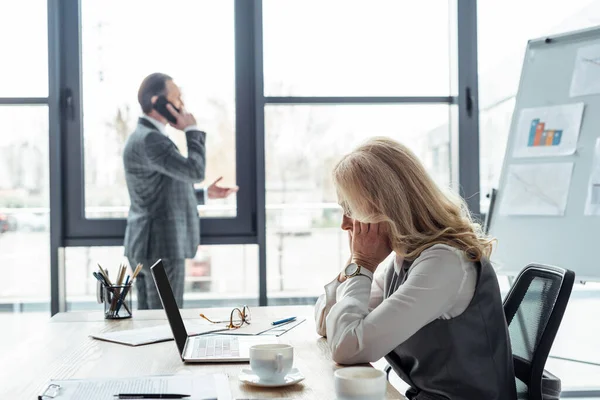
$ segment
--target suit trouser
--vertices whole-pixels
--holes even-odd
[[[150,268],[157,260],[136,260],[129,258],[130,266],[134,269],[138,263],[143,264],[143,268],[136,278],[135,284],[137,291],[137,295],[138,309],[162,309],[162,304],[151,273]],[[183,308],[183,299],[185,276],[185,259],[162,259],[163,264],[177,303],[179,308]]]

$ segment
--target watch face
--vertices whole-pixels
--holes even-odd
[[[359,270],[359,266],[355,263],[350,263],[345,269],[345,275],[348,276],[346,277],[355,275],[358,271]]]

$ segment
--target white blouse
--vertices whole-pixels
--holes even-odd
[[[383,283],[385,274],[392,268],[399,272],[403,262],[398,256],[386,268],[381,264],[374,275],[362,268],[361,273],[370,276],[373,281],[364,276],[356,276],[341,283],[336,278],[325,286],[325,293],[318,298],[315,308],[315,316],[318,334],[327,337],[334,361],[343,364],[353,364],[377,361],[413,335],[421,328],[436,319],[449,319],[460,315],[466,310],[474,294],[477,280],[477,271],[474,263],[467,260],[463,252],[450,246],[438,244],[427,249],[415,260],[408,271],[407,279],[391,296],[384,300]]]

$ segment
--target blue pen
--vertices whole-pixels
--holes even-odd
[[[129,288],[128,285],[130,277],[129,274],[126,278],[125,285],[124,284],[125,287],[122,292],[117,305],[116,307],[115,314],[118,315],[118,313],[124,300]]]
[[[282,324],[296,320],[296,317],[289,317],[284,319],[272,322],[272,325],[278,325]]]

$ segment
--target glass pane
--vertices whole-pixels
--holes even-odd
[[[595,314],[600,306],[600,282],[589,282],[584,285],[579,284],[575,285],[551,351],[551,356],[562,357],[562,360],[550,357],[545,368],[561,379],[563,391],[569,388],[581,390],[597,387],[598,377],[600,373],[600,344],[595,333],[600,327],[600,323],[594,318],[589,317]],[[594,364],[589,364],[563,360],[564,359],[578,360]]]
[[[125,140],[135,130],[141,111],[137,98],[138,89],[144,77],[154,72],[163,72],[173,77],[182,90],[186,108],[196,116],[199,128],[207,132],[207,164],[205,186],[221,176],[225,185],[235,185],[235,133],[234,18],[232,1],[215,1],[181,0],[170,2],[168,8],[163,1],[135,0],[127,1],[111,0],[103,1],[83,0],[82,5],[82,54],[86,217],[91,218],[122,218],[127,215],[129,200],[123,170],[122,153]],[[211,201],[203,208],[207,216],[236,216],[235,195],[225,200]],[[182,152],[186,154],[185,134],[169,128],[168,134]]]
[[[527,40],[600,25],[600,0],[576,0],[567,2],[559,0],[533,0],[525,2],[516,0],[509,0],[501,2],[486,1],[477,3],[478,15],[478,47],[481,154],[481,212],[488,212],[489,200],[485,198],[485,194],[498,185],[514,106],[514,98],[517,92]],[[506,29],[506,21],[510,21],[511,29]]]
[[[510,130],[511,119],[515,103],[515,97],[512,96],[501,103],[480,112],[480,168],[481,212],[484,213],[489,210],[489,204],[490,200],[487,196],[492,190],[498,186],[507,143],[508,134]]]
[[[250,305],[258,305],[258,245],[219,245],[217,246],[200,246],[194,259],[186,260],[186,269],[184,299],[184,308]],[[121,262],[127,265],[127,259],[123,257],[123,247],[67,247],[66,252],[67,301],[69,310],[102,310],[102,305],[96,302],[96,281],[92,274],[97,268],[98,263],[109,270],[109,276],[115,276]],[[134,305],[137,298],[134,294]],[[150,266],[145,266],[148,272]]]
[[[21,311],[49,311],[50,293],[50,237],[49,233],[48,116],[47,106],[0,106],[0,119],[3,123],[4,134],[0,146],[0,262],[2,266],[2,279],[3,283],[0,287],[0,311],[6,312]]]
[[[381,0],[374,2],[354,0],[298,0],[294,1],[267,0],[263,1],[265,95],[270,96],[405,96],[450,95],[449,2],[441,0],[410,2],[391,0]]]
[[[47,19],[47,0],[29,0],[25,1],[0,1],[0,53],[3,57],[0,67],[0,97],[48,97],[48,58]]]
[[[384,106],[380,105],[339,105],[335,106],[267,106],[265,112],[266,144],[267,248],[268,288],[270,297],[301,297],[308,302],[321,293],[324,284],[332,280],[348,257],[347,236],[339,227],[342,215],[330,177],[333,167],[341,157],[369,137],[381,135],[391,137],[408,145],[421,159],[439,184],[445,187],[450,187],[450,140],[449,123],[450,107],[445,105]]]

